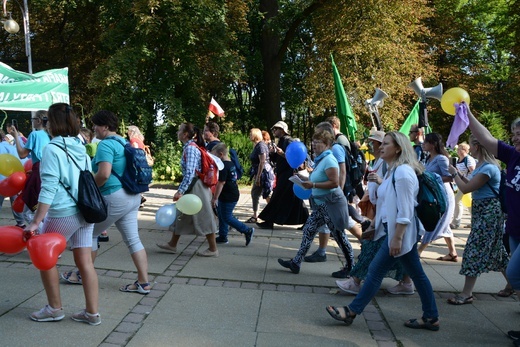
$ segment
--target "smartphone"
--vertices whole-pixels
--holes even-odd
[[[18,129],[18,124],[16,119],[11,119],[11,125],[15,127],[16,129],[17,131]]]
[[[455,167],[456,167],[458,159],[455,157],[451,157],[451,165]]]

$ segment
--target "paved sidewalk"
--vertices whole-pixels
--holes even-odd
[[[66,318],[59,322],[41,323],[30,321],[28,315],[44,306],[47,302],[38,271],[32,265],[26,251],[13,255],[0,254],[0,345],[8,346],[285,346],[513,346],[506,334],[508,330],[519,329],[520,311],[517,297],[501,298],[495,294],[506,285],[501,273],[484,274],[477,281],[475,292],[476,301],[471,305],[451,306],[444,300],[462,289],[464,278],[458,274],[461,263],[441,262],[433,259],[448,253],[443,240],[437,241],[423,253],[423,265],[434,287],[441,318],[441,331],[435,332],[408,329],[402,325],[406,319],[420,317],[421,307],[418,295],[392,296],[383,289],[395,285],[394,280],[384,279],[382,288],[363,314],[357,317],[350,327],[332,319],[325,311],[325,305],[347,305],[354,297],[339,293],[330,274],[343,265],[341,251],[332,241],[327,252],[328,261],[323,263],[303,263],[300,274],[295,275],[279,266],[277,258],[291,258],[296,252],[301,242],[301,232],[294,227],[275,225],[274,230],[256,230],[254,240],[246,248],[244,237],[235,231],[231,232],[229,244],[219,246],[220,257],[216,258],[203,258],[195,255],[198,249],[206,249],[205,238],[182,237],[176,254],[162,253],[154,243],[168,241],[171,233],[154,223],[156,209],[171,201],[174,191],[166,189],[153,189],[145,195],[148,200],[145,207],[139,214],[141,237],[148,254],[150,279],[155,285],[148,296],[120,292],[118,288],[135,280],[135,268],[118,231],[113,228],[109,229],[110,241],[102,244],[95,266],[99,275],[101,325],[94,327],[72,321],[70,315],[84,306],[82,286],[67,284],[60,285]],[[243,192],[236,211],[240,220],[250,217],[251,198],[247,192]],[[454,232],[460,261],[469,229],[459,229]],[[74,268],[72,252],[66,250],[58,263],[60,272]],[[14,225],[7,198],[0,214],[0,225]],[[349,235],[357,255],[359,251],[359,242]]]

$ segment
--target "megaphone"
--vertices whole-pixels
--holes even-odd
[[[408,85],[409,88],[415,91],[416,94],[422,99],[430,98],[434,98],[440,101],[441,97],[442,97],[443,91],[442,83],[440,83],[435,87],[428,88],[424,88],[422,82],[421,77],[419,77],[410,83]],[[422,100],[425,101],[427,100]]]
[[[367,99],[364,104],[368,107],[370,106],[381,107],[384,105],[383,100],[388,97],[388,94],[379,88],[376,88],[375,91],[374,95],[371,99]]]

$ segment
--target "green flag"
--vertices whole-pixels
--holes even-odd
[[[353,112],[349,103],[337,68],[334,61],[332,54],[331,53],[331,57],[333,72],[335,89],[336,105],[337,113],[341,123],[341,132],[347,135],[350,141],[355,141],[355,134],[357,130],[357,126]]]
[[[14,70],[9,66],[0,62],[0,109],[6,110],[27,111],[47,110],[51,104],[59,102],[70,104],[68,76],[68,68],[48,70],[33,74],[29,74],[24,72]]]
[[[419,121],[420,99],[418,100],[407,118],[399,130],[399,131],[407,136],[409,135],[409,132],[412,125],[420,123],[419,122]],[[425,134],[427,134],[431,132],[431,128],[428,126],[425,130]]]

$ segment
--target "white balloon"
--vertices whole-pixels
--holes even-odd
[[[176,215],[176,208],[175,204],[170,204],[168,205],[162,206],[156,213],[156,222],[159,226],[166,227],[170,226],[175,221]]]

